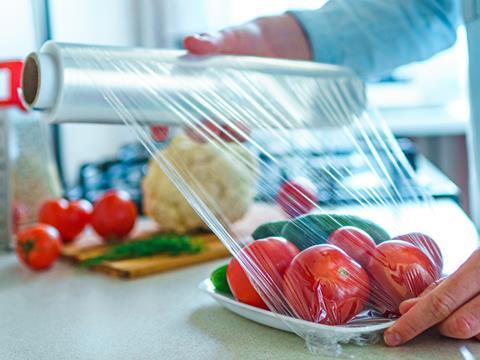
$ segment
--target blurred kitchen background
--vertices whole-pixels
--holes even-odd
[[[279,13],[292,8],[318,8],[326,1],[320,0],[101,0],[1,0],[0,5],[0,29],[2,36],[0,59],[22,59],[49,38],[58,41],[97,44],[179,48],[184,34],[216,30],[228,25],[240,23],[257,16]],[[464,30],[460,27],[457,45],[425,62],[404,67],[368,85],[371,103],[378,109],[398,137],[411,139],[415,145],[416,151],[424,155],[461,188],[461,204],[468,212],[468,170],[466,150],[466,136],[468,121],[468,106],[465,93],[466,49]],[[73,192],[79,185],[79,175],[82,165],[100,162],[118,157],[119,149],[125,152],[125,145],[135,143],[135,136],[124,126],[83,125],[66,124],[52,127],[52,145],[64,183]],[[439,192],[452,192],[449,181],[439,185]],[[129,145],[126,149],[134,152],[135,146]]]

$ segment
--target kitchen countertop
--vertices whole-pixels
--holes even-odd
[[[58,263],[49,271],[42,274],[33,273],[20,266],[13,254],[1,254],[0,262],[0,359],[117,359],[300,359],[325,358],[325,356],[313,356],[305,349],[303,340],[294,335],[257,324],[233,314],[219,306],[207,295],[199,291],[197,286],[217,266],[227,261],[221,260],[136,280],[121,280],[75,268],[67,264]],[[480,357],[480,343],[473,341],[457,341],[444,338],[432,330],[400,348],[391,349],[379,344],[364,347],[346,346],[345,353],[360,359],[473,359]],[[462,251],[455,253],[457,257],[464,256],[476,246],[476,232],[456,205],[445,201],[443,207],[437,214],[448,218],[463,229],[462,236],[466,238]]]

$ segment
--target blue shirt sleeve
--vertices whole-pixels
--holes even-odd
[[[460,0],[331,0],[318,10],[298,11],[288,12],[297,19],[304,31],[310,43],[314,60],[318,62],[337,64],[350,67],[362,77],[366,78],[388,72],[399,66],[416,61],[421,61],[450,46],[456,41],[456,29],[460,21]]]

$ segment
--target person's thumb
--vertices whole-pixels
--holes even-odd
[[[190,53],[202,55],[209,54],[225,54],[242,55],[265,56],[273,56],[270,46],[266,43],[263,37],[263,29],[255,22],[250,22],[243,25],[227,28],[221,31],[213,33],[206,33],[187,36],[184,40],[184,46]],[[266,23],[271,25],[272,21]]]
[[[200,34],[190,35],[184,38],[184,45],[185,49],[191,53],[200,55],[221,53],[223,45],[224,39],[222,33],[209,34],[203,33],[205,34]]]

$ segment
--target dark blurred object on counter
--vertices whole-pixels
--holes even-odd
[[[106,191],[110,189],[124,190],[130,194],[140,212],[142,213],[141,188],[141,181],[146,174],[149,155],[145,148],[139,143],[122,146],[119,150],[116,158],[96,163],[85,164],[81,166],[79,176],[78,187],[69,193],[69,197],[74,198],[85,198],[93,203]]]

